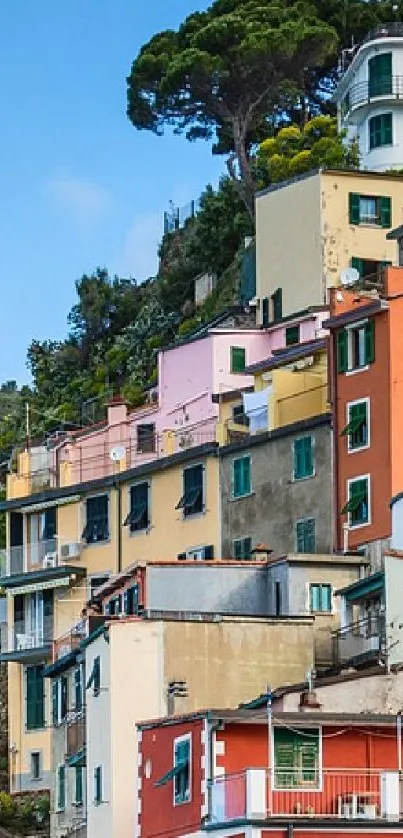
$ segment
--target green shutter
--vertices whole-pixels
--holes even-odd
[[[75,802],[78,806],[83,804],[83,770],[82,766],[75,766]]]
[[[246,455],[245,457],[234,459],[233,464],[233,497],[241,497],[250,494],[251,490],[250,458],[250,457]]]
[[[65,766],[59,766],[58,771],[58,789],[57,806],[58,810],[64,810],[66,805],[66,771]]]
[[[245,348],[241,347],[236,347],[232,346],[230,352],[231,350],[231,373],[243,373],[245,369],[246,363],[246,352]]]
[[[262,324],[263,326],[267,326],[269,322],[269,300],[266,296],[262,301]]]
[[[44,727],[44,688],[43,665],[26,667],[26,725],[28,730],[32,730]]]
[[[274,764],[275,788],[295,788],[316,785],[318,781],[319,755],[319,731],[314,729],[290,730],[286,728],[274,728]]]
[[[300,328],[297,324],[297,326],[291,326],[286,328],[285,337],[286,346],[290,346],[299,343],[300,339]]]
[[[332,608],[332,601],[331,586],[326,584],[321,586],[321,610],[324,612],[331,612]]]
[[[310,589],[310,610],[314,613],[320,611],[320,586],[317,584],[311,584]]]
[[[348,367],[348,334],[345,329],[338,332],[337,337],[337,370],[339,373],[343,373],[347,371]]]
[[[375,360],[375,322],[373,318],[366,323],[365,328],[365,364],[372,364]]]
[[[392,223],[391,218],[391,198],[388,196],[382,196],[379,200],[379,207],[380,223],[383,228],[390,228]]]
[[[312,476],[314,470],[313,465],[313,447],[311,435],[306,437],[303,437],[294,441],[294,478],[299,479]]]
[[[351,261],[351,267],[355,269],[359,272],[360,276],[362,277],[364,273],[364,260],[361,258],[352,256]]]
[[[250,463],[250,459],[248,456],[242,458],[243,484],[243,494],[250,494],[251,490],[251,484]]]
[[[281,320],[282,316],[282,288],[278,288],[272,296],[273,308],[273,318],[274,322]]]
[[[82,671],[80,665],[75,669],[74,676],[75,703],[75,708],[78,712],[82,707]]]
[[[356,193],[349,193],[349,223],[357,225],[360,223],[360,195]]]
[[[103,767],[99,766],[94,769],[94,803],[102,803],[102,768]]]
[[[59,721],[58,704],[58,696],[59,692],[58,687],[58,680],[54,680],[52,683],[52,722],[55,727]]]
[[[380,96],[390,95],[392,91],[392,54],[390,53],[382,53],[375,56],[368,61],[369,81],[369,98]]]

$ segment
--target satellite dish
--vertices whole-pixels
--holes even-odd
[[[116,445],[111,449],[110,454],[110,458],[112,462],[119,462],[124,458],[125,454],[125,447],[122,445]]]
[[[360,277],[359,271],[356,268],[350,267],[341,272],[340,277],[341,284],[346,287],[351,286],[355,284],[359,281]]]

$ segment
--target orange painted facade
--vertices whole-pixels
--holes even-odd
[[[373,541],[389,538],[391,534],[390,502],[392,497],[403,489],[403,439],[401,431],[403,424],[403,269],[389,267],[385,273],[384,290],[380,298],[369,294],[363,295],[345,288],[331,290],[330,309],[331,348],[330,355],[331,396],[334,425],[335,504],[334,515],[336,523],[335,542],[336,549],[352,549]],[[337,342],[340,331],[345,328],[343,318],[352,314],[355,320],[348,323],[350,329],[360,321],[361,311],[364,319],[373,321],[375,354],[374,360],[361,368],[339,373],[337,367]],[[348,500],[348,481],[367,475],[370,477],[370,514],[368,523],[349,527],[346,542],[345,526],[349,516],[342,511]],[[369,445],[359,450],[348,450],[348,435],[342,433],[349,421],[348,405],[362,399],[369,402]],[[366,313],[377,301],[381,304],[376,312]],[[341,318],[339,326],[336,318]]]

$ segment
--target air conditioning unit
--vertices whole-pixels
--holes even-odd
[[[44,556],[42,564],[43,568],[44,569],[51,568],[55,568],[57,565],[57,552],[49,552]]]
[[[60,550],[61,554],[61,558],[64,560],[74,559],[79,557],[81,553],[81,546],[80,542],[69,542],[71,543],[62,544]]]

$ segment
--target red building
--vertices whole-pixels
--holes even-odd
[[[137,838],[176,838],[198,834],[198,838],[210,832],[219,838],[287,838],[291,835],[313,838],[323,832],[328,837],[346,835],[376,836],[394,834],[403,835],[402,775],[401,771],[402,751],[400,717],[385,715],[326,714],[321,712],[277,713],[247,710],[229,710],[203,712],[141,724],[138,728]]]

